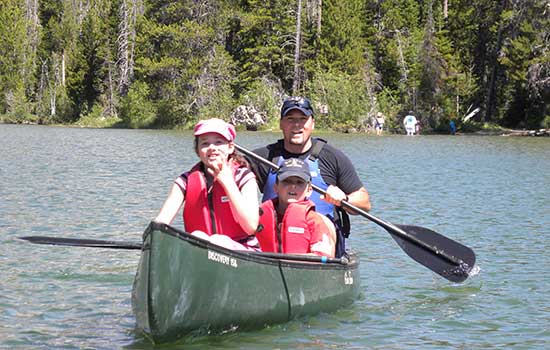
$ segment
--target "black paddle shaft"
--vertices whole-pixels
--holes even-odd
[[[471,249],[431,230],[417,226],[405,225],[395,225],[378,218],[357,207],[346,201],[342,201],[342,206],[357,213],[384,228],[389,232],[401,248],[412,258],[445,278],[454,282],[461,282],[465,280],[475,264],[475,254]],[[269,166],[275,170],[279,170],[279,166],[264,158],[238,145],[234,145],[240,152]],[[312,187],[318,193],[325,195],[326,191],[313,184]]]
[[[124,249],[133,250],[142,250],[142,243],[122,242],[116,241],[96,240],[88,239],[66,238],[59,237],[37,236],[27,236],[25,237],[19,237],[20,239],[28,241],[32,243],[39,244],[53,245],[70,246],[84,247],[101,248]]]
[[[138,243],[115,241],[99,240],[58,237],[44,236],[25,236],[17,238],[36,244],[53,245],[77,247],[100,248],[126,249],[129,250],[142,250],[142,244]],[[323,256],[290,254],[271,253],[259,252],[249,252],[249,254],[270,258],[282,260],[309,262],[315,262],[329,264],[341,264],[345,265],[349,263],[348,258],[331,258]]]

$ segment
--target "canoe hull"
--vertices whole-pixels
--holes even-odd
[[[348,264],[328,264],[283,260],[260,256],[252,253],[227,250],[186,234],[167,225],[151,223],[144,235],[144,246],[133,288],[132,303],[138,329],[142,331],[156,343],[173,341],[190,333],[218,332],[237,328],[242,329],[260,328],[268,324],[280,323],[299,316],[334,310],[353,301],[359,295],[360,283],[357,257],[352,254]]]

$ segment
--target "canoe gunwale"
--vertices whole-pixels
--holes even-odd
[[[243,251],[239,251],[233,250],[216,245],[166,224],[156,222],[152,221],[143,234],[143,240],[144,244],[142,250],[147,250],[151,248],[146,243],[146,238],[152,231],[159,230],[164,233],[185,241],[191,244],[202,248],[219,252],[229,256],[248,261],[285,267],[294,267],[302,269],[307,269],[346,270],[353,269],[355,265],[358,265],[359,260],[355,252],[349,250],[345,256],[339,259],[330,259],[326,262],[320,262],[318,256],[293,254],[270,253]]]

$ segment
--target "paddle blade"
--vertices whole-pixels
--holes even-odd
[[[389,231],[391,235],[401,248],[414,260],[447,279],[453,282],[462,282],[468,278],[470,272],[473,268],[476,260],[475,253],[469,248],[438,233],[423,227],[408,225],[395,225],[402,230],[433,248],[431,251],[419,245],[410,242]],[[451,256],[455,262],[450,261],[449,259],[442,255]]]
[[[125,242],[109,241],[101,240],[81,239],[69,238],[55,237],[41,236],[28,236],[24,237],[19,237],[19,239],[25,240],[37,244],[55,245],[85,247],[100,248],[122,249],[139,250],[143,247],[140,243]]]

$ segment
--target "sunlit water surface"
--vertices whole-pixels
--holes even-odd
[[[353,217],[353,233],[348,244],[361,253],[362,296],[354,304],[330,314],[322,314],[250,332],[237,331],[219,335],[185,339],[162,348],[173,349],[421,349],[550,349],[550,263],[550,138],[520,138],[460,136],[374,136],[322,134],[351,158],[373,200],[372,214],[389,222],[425,226],[474,249],[481,272],[461,284],[452,284],[410,259],[383,229],[362,217]],[[35,245],[16,239],[24,234],[131,241],[139,241],[144,228],[159,209],[174,178],[196,162],[190,132],[73,129],[36,126],[0,125],[0,266],[3,278],[0,284],[0,348],[21,349],[148,349],[153,347],[136,329],[130,301],[132,283],[140,252],[136,251]],[[276,139],[279,133],[240,133],[236,141],[250,149]]]

